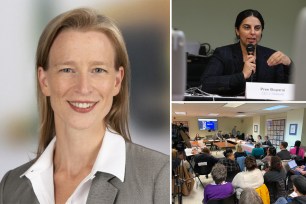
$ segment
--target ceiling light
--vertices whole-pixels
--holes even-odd
[[[175,112],[176,115],[186,115],[186,112]]]
[[[208,116],[218,116],[220,114],[216,113],[209,113]]]
[[[280,105],[275,105],[277,106],[273,106],[268,108],[262,109],[265,110],[269,110],[270,111],[280,109],[289,107],[290,106]]]
[[[239,114],[241,115],[236,115],[236,117],[243,117],[247,115]]]
[[[228,103],[223,106],[224,107],[235,108],[240,106],[246,103]]]

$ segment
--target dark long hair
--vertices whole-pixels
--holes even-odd
[[[294,146],[296,147],[296,153],[294,154],[298,155],[299,151],[300,148],[299,148],[301,144],[301,141],[298,140],[296,141]]]

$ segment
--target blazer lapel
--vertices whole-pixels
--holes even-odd
[[[92,182],[92,183],[86,203],[89,204],[104,203],[106,204],[111,203],[115,203],[115,201],[118,191],[118,189],[109,182],[109,181],[116,176],[114,176],[110,174],[101,172],[97,172],[95,177]]]
[[[239,41],[238,43],[234,44],[232,48],[233,57],[234,63],[234,68],[233,73],[241,72],[243,67],[244,62],[243,61],[242,53]]]

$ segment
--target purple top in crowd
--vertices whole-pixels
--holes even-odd
[[[228,197],[233,194],[234,190],[234,189],[231,183],[229,182],[225,182],[227,183],[216,185],[218,184],[209,184],[205,187],[204,192],[204,202],[205,204],[211,199],[219,199]]]

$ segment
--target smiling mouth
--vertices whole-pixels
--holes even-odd
[[[77,112],[84,113],[90,112],[95,106],[98,102],[76,102],[68,101],[69,104],[71,108]]]
[[[73,102],[69,102],[70,104],[78,108],[89,108],[96,104],[96,102],[87,103]]]

